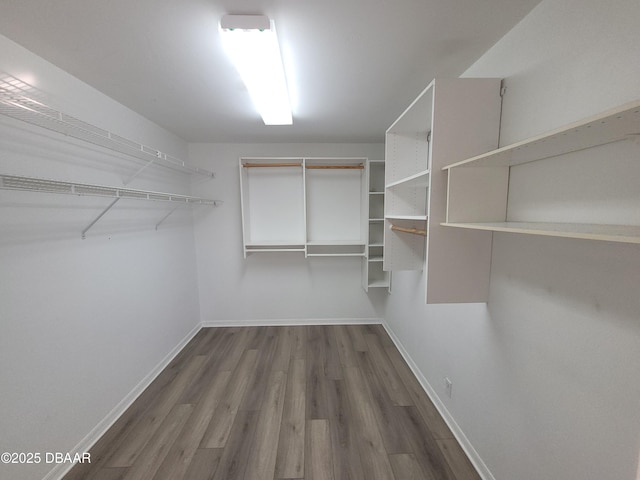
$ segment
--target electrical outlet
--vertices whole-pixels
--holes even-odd
[[[450,379],[446,377],[444,378],[445,386],[445,390],[448,397],[451,398],[452,396],[452,383]]]

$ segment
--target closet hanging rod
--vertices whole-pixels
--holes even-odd
[[[394,231],[418,235],[425,236],[427,235],[427,231],[425,230],[413,228],[409,228],[397,226],[395,225],[391,225],[390,229]]]
[[[308,169],[364,169],[364,165],[363,164],[360,164],[356,165],[306,165],[307,170]]]
[[[0,113],[9,117],[103,147],[116,152],[149,162],[155,162],[176,170],[186,173],[203,175],[209,177],[216,177],[213,172],[197,167],[188,166],[184,161],[151,147],[136,142],[54,109],[41,102],[7,88],[4,82],[0,80]]]
[[[242,164],[244,168],[268,167],[301,167],[303,162],[286,162],[284,163],[244,163]]]
[[[101,185],[52,180],[29,177],[0,174],[0,189],[62,194],[82,196],[94,196],[116,198],[124,198],[155,201],[161,201],[188,204],[196,204],[217,206],[222,204],[222,201],[202,198],[185,195],[116,187]]]

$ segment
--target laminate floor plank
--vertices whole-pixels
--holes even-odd
[[[156,433],[145,446],[136,459],[135,464],[131,466],[123,480],[151,480],[154,476],[183,426],[186,422],[194,407],[188,403],[175,406],[167,416],[158,429]]]
[[[250,410],[260,410],[264,398],[268,383],[273,360],[277,344],[277,337],[274,333],[273,327],[266,327],[263,340],[257,344],[258,352],[258,356],[255,368],[247,386],[247,389],[239,409]]]
[[[291,326],[292,338],[292,349],[291,354],[293,358],[297,359],[306,358],[307,348],[307,341],[308,333],[307,326]]]
[[[193,458],[197,451],[217,406],[221,402],[222,393],[230,380],[231,372],[217,372],[217,376],[211,381],[201,396],[201,401],[196,405],[175,442],[165,458],[153,480],[179,480],[183,479]]]
[[[256,425],[259,412],[248,410],[239,410],[236,416],[226,444],[212,480],[243,480],[245,478],[245,472],[251,450],[255,436]]]
[[[414,403],[424,420],[428,428],[435,438],[439,439],[446,438],[453,438],[453,434],[431,401],[422,388],[418,380],[404,360],[402,356],[395,346],[385,349],[390,360],[396,371],[402,380],[410,395]]]
[[[310,459],[312,476],[313,480],[334,480],[334,476],[332,458],[332,453],[329,429],[329,420],[316,419],[310,421],[310,430],[309,434],[310,440]]]
[[[458,442],[454,438],[448,439],[438,439],[436,441],[448,464],[453,472],[456,480],[481,480],[479,475],[462,449]]]
[[[479,476],[386,332],[381,325],[221,327],[201,329],[90,450],[92,463],[75,465],[63,480],[480,480]]]
[[[277,439],[279,438],[285,390],[287,381],[287,374],[281,371],[273,371],[268,383],[264,401],[257,420],[256,431],[245,477],[254,480],[272,480],[274,476],[277,453]]]
[[[345,385],[348,391],[352,419],[360,440],[358,444],[366,480],[393,480],[394,478],[380,432],[377,425],[377,421],[367,391],[361,371],[355,367],[345,368]]]
[[[127,473],[130,468],[124,467],[113,467],[111,468],[105,468],[101,469],[96,473],[88,477],[83,478],[90,478],[93,480],[123,480]]]
[[[343,369],[340,360],[338,345],[333,328],[325,326],[326,327],[320,329],[320,333],[323,344],[323,349],[325,353],[324,364],[324,369],[325,377],[332,380],[339,380],[343,379]]]
[[[397,454],[393,455],[390,455],[390,461],[394,474],[397,479],[408,480],[427,480],[428,478],[424,474],[413,454]]]
[[[326,353],[325,346],[320,330],[324,327],[316,326],[309,326],[308,329],[306,362],[307,368],[307,391],[306,396],[307,408],[306,406],[307,419],[324,419],[328,418],[326,397],[327,382],[328,380],[325,373],[325,363]]]
[[[112,467],[125,467],[132,466],[138,456],[148,442],[152,439],[157,430],[171,410],[177,404],[178,400],[203,365],[205,357],[201,355],[196,355],[189,360],[171,383],[161,392],[152,408],[139,418],[139,422],[127,429],[127,433],[118,444],[107,464]]]
[[[211,480],[219,464],[224,449],[198,449],[193,456],[188,469],[184,477],[185,480]]]
[[[299,359],[291,358],[291,365],[288,376],[282,422],[278,447],[278,453],[276,465],[276,477],[282,479],[296,479],[303,478],[304,472],[304,446],[306,417],[305,413],[306,403],[306,370],[305,359]]]
[[[329,417],[329,423],[333,453],[334,475],[336,479],[345,480],[366,480],[363,469],[358,445],[361,440],[355,427],[354,429],[353,415],[350,411],[349,400],[344,380],[336,380],[329,383],[327,394]]]
[[[215,380],[221,360],[229,355],[233,346],[233,341],[234,333],[224,329],[226,331],[220,333],[216,336],[211,336],[209,340],[206,344],[206,348],[202,348],[198,350],[198,355],[205,355],[206,359],[196,378],[191,383],[180,398],[179,403],[185,403],[194,404],[198,403],[200,397],[207,388],[210,383]]]
[[[402,426],[409,441],[412,445],[416,460],[428,480],[457,480],[449,466],[436,440],[428,429],[421,415],[415,407],[399,407],[404,414],[402,421]]]
[[[272,364],[272,371],[282,371],[287,373],[289,369],[292,352],[292,348],[293,336],[292,327],[283,327],[277,331],[277,343]]]
[[[395,405],[404,406],[413,405],[413,401],[410,396],[404,384],[392,364],[380,342],[380,337],[376,334],[368,334],[364,336],[368,346],[368,350],[371,359],[375,365],[375,371],[385,385],[387,393]]]
[[[235,418],[239,409],[250,379],[252,378],[258,354],[257,350],[245,350],[242,358],[236,369],[234,370],[230,381],[226,387],[221,401],[216,407],[201,443],[201,448],[223,448],[226,443]]]
[[[371,404],[384,445],[385,449],[388,454],[402,453],[411,453],[413,450],[403,430],[398,428],[401,412],[391,399],[388,390],[385,389],[385,385],[382,381],[380,376],[376,374],[376,367],[371,357],[373,352],[359,352],[358,357],[361,371],[365,382],[365,386],[372,401]]]
[[[366,331],[362,325],[347,325],[346,328],[349,336],[350,336],[353,347],[356,352],[367,351],[368,349],[364,336]]]
[[[343,325],[332,326],[332,329],[336,339],[340,361],[343,368],[354,367],[358,366],[358,361],[355,354],[356,352],[352,342],[352,339],[348,332],[347,327]]]

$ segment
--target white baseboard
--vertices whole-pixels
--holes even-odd
[[[70,451],[71,453],[80,452],[88,452],[92,446],[96,443],[138,397],[153,381],[198,332],[202,329],[202,324],[198,324],[152,369],[106,416]],[[42,480],[60,480],[73,468],[74,464],[61,463],[56,465]]]
[[[406,362],[418,380],[424,390],[448,426],[480,476],[484,480],[496,480],[488,468],[444,404],[412,358],[399,339],[394,333],[385,320],[381,323]]]
[[[265,319],[231,320],[215,320],[202,322],[202,327],[230,327],[239,326],[243,327],[252,326],[285,326],[308,325],[338,325],[361,324],[383,324],[383,318],[322,318],[300,319],[295,319]]]

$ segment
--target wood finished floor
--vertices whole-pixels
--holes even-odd
[[[378,325],[342,326],[242,327],[202,329],[98,442],[91,450],[92,464],[77,464],[63,480],[267,480],[292,479],[317,480],[480,480],[478,475],[382,327]]]

